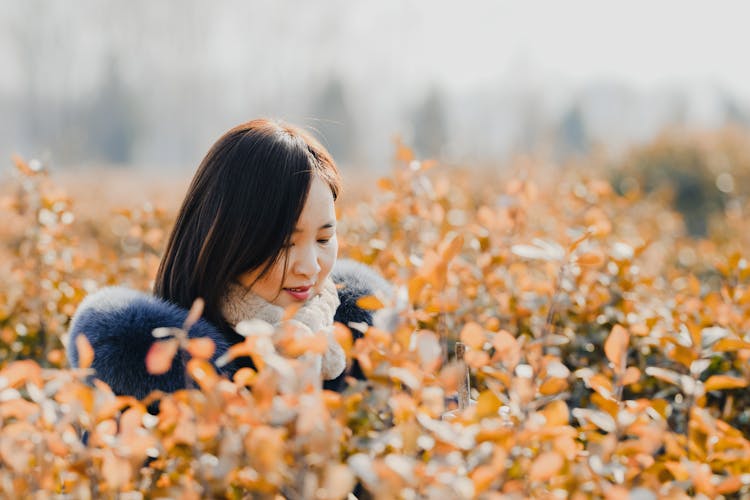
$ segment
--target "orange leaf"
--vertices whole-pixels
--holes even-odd
[[[211,390],[219,379],[212,364],[203,359],[190,359],[187,364],[187,371],[193,380],[195,380],[203,390]]]
[[[202,359],[210,359],[213,355],[215,351],[215,344],[210,338],[206,337],[192,338],[188,342],[187,349],[192,357]]]
[[[563,457],[555,451],[550,451],[541,454],[535,459],[530,468],[529,472],[529,476],[532,481],[544,481],[548,480],[557,474],[562,468],[564,464]]]
[[[187,331],[199,320],[203,312],[205,304],[203,298],[197,297],[194,301],[184,322],[183,327],[184,330]]]
[[[397,140],[396,149],[396,160],[406,162],[411,162],[414,158],[414,154],[412,150],[405,145],[399,140]]]
[[[475,469],[470,473],[470,477],[474,484],[475,488],[475,494],[480,493],[488,489],[492,485],[494,481],[498,480],[499,473],[496,467],[489,465],[481,465]]]
[[[464,243],[464,237],[460,234],[456,234],[453,238],[446,242],[444,242],[441,251],[441,257],[443,261],[447,263],[453,259],[460,252],[463,247]]]
[[[556,378],[549,378],[540,385],[539,389],[539,393],[546,396],[557,394],[563,391],[568,388],[568,383],[566,379]]]
[[[509,370],[513,370],[520,360],[521,350],[517,340],[512,334],[504,330],[501,330],[493,334],[492,340],[492,344],[495,350],[495,357],[499,358]]]
[[[600,266],[604,263],[604,259],[603,255],[599,252],[587,252],[578,256],[576,261],[579,265],[583,266],[587,266],[596,267]]]
[[[39,386],[43,385],[41,377],[41,368],[34,360],[28,359],[24,360],[15,361],[5,366],[0,372],[0,376],[4,378],[6,387],[18,387],[21,383],[32,382]]]
[[[567,404],[561,400],[555,400],[546,406],[541,412],[545,417],[546,421],[545,426],[556,426],[567,425],[569,422],[569,410]]]
[[[614,366],[617,371],[622,371],[625,367],[625,365],[630,336],[628,332],[625,328],[618,324],[614,326],[604,345],[604,350],[608,359]]]
[[[640,370],[636,367],[630,366],[632,367],[628,367],[624,375],[621,380],[621,385],[626,386],[638,382],[640,379],[641,374]]]
[[[107,450],[104,456],[101,470],[109,490],[116,491],[130,481],[131,473],[131,467],[128,461],[115,455],[112,450]]]
[[[148,352],[145,359],[147,370],[151,375],[160,375],[166,373],[172,366],[173,359],[177,352],[179,344],[177,339],[172,338],[164,341],[158,341],[153,343]]]
[[[749,384],[747,380],[735,377],[724,375],[714,375],[707,379],[704,384],[705,391],[741,388],[745,387]]]
[[[328,347],[328,341],[325,335],[321,334],[317,334],[300,336],[296,335],[295,330],[296,326],[293,324],[286,324],[282,326],[285,330],[289,328],[283,338],[276,342],[277,348],[286,356],[293,357],[297,357],[307,353],[316,354],[321,354],[325,353]]]
[[[385,191],[393,191],[394,189],[394,184],[392,179],[384,177],[385,178],[380,178],[377,182],[378,187],[382,190]]]
[[[93,361],[94,357],[94,351],[85,335],[80,334],[76,337],[75,341],[79,359],[78,367],[85,369],[90,367]]]
[[[334,323],[333,335],[335,339],[345,352],[347,356],[349,356],[352,348],[353,343],[353,339],[351,331],[348,327],[338,322]]]
[[[718,340],[712,347],[711,350],[715,352],[732,352],[737,351],[743,349],[750,349],[750,342],[735,338],[726,338]]]
[[[367,310],[375,310],[382,309],[384,306],[382,302],[376,297],[372,296],[364,296],[357,300],[356,304],[359,308]]]
[[[233,378],[235,383],[241,385],[245,386],[252,385],[255,380],[257,376],[257,372],[249,367],[243,367],[236,371]]]
[[[463,328],[460,334],[461,341],[473,349],[482,349],[483,346],[487,338],[484,328],[476,322],[468,322]]]
[[[489,390],[486,390],[481,392],[478,398],[476,408],[476,416],[480,419],[492,416],[497,416],[497,413],[501,405],[501,402],[493,392]]]
[[[14,418],[18,420],[26,420],[31,416],[39,413],[41,409],[38,405],[24,399],[14,399],[16,400],[4,401],[0,406],[0,418],[4,420],[11,418]]]

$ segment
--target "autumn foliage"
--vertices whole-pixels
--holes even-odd
[[[179,348],[190,352],[187,374],[196,388],[171,394],[153,394],[142,401],[114,395],[104,383],[90,379],[93,350],[79,337],[81,369],[66,369],[63,347],[69,318],[85,294],[114,282],[148,290],[173,216],[152,204],[82,215],[39,163],[14,159],[12,188],[3,190],[0,293],[0,493],[8,497],[71,498],[113,497],[344,498],[353,490],[378,498],[624,498],[636,491],[640,498],[739,497],[750,495],[750,336],[750,267],[746,258],[750,226],[744,219],[748,200],[736,195],[705,240],[687,238],[683,219],[661,198],[633,189],[618,195],[604,171],[551,170],[526,161],[507,173],[451,169],[416,159],[408,148],[399,144],[393,173],[378,181],[378,192],[357,203],[344,201],[340,207],[341,254],[372,265],[397,287],[394,297],[368,297],[359,305],[375,310],[376,323],[354,342],[346,325],[336,325],[336,336],[367,377],[340,394],[323,390],[296,350],[272,345],[263,325],[248,323],[234,354],[252,356],[259,370],[240,369],[231,381],[220,377],[209,362],[214,346],[186,338],[179,330],[154,332],[161,338],[147,360],[151,371],[165,370]],[[456,412],[455,397],[465,379],[464,365],[453,357],[457,341],[465,345],[473,405]],[[198,302],[188,321],[201,315]]]

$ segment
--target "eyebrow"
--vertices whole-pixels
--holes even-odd
[[[318,230],[334,228],[335,227],[335,223],[333,222],[329,222],[319,227]],[[298,228],[295,228],[293,232],[296,233],[300,232],[302,231]]]

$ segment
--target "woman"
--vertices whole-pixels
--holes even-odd
[[[326,333],[327,345],[317,363],[327,388],[342,389],[346,365],[344,353],[331,334],[334,319],[348,325],[351,321],[372,323],[371,315],[355,305],[359,297],[388,289],[387,283],[369,268],[349,261],[336,265],[337,252],[335,202],[342,185],[334,160],[321,144],[299,128],[263,119],[251,121],[227,131],[211,148],[198,169],[187,192],[158,271],[154,292],[156,297],[117,287],[104,289],[83,300],[72,321],[67,350],[71,366],[78,366],[76,336],[85,334],[94,351],[93,365],[97,377],[108,383],[115,393],[143,397],[154,389],[170,392],[185,387],[184,368],[188,354],[180,351],[167,374],[153,375],[146,370],[144,357],[155,340],[151,332],[158,327],[181,327],[195,299],[204,299],[203,318],[190,328],[189,337],[210,337],[216,345],[215,360],[227,351],[228,347],[244,338],[234,330],[241,321],[255,318],[279,325],[288,307],[296,308],[293,320],[301,334]],[[253,366],[250,358],[240,358],[220,370],[229,376],[241,366]]]

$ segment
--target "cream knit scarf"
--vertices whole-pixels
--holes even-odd
[[[322,356],[321,369],[321,375],[326,381],[335,378],[342,373],[346,366],[346,360],[342,347],[338,344],[333,335],[333,318],[340,303],[336,287],[329,277],[324,282],[320,292],[308,300],[294,315],[289,321],[297,322],[297,335],[312,335],[322,331],[326,334],[327,348]],[[225,319],[233,328],[242,320],[259,319],[265,321],[275,326],[279,326],[283,322],[284,309],[269,302],[237,283],[230,283],[221,305],[222,313]]]

